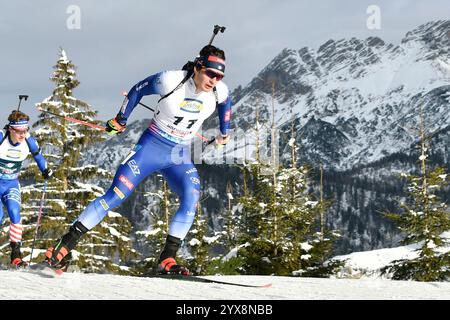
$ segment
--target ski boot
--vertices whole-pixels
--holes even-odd
[[[55,246],[56,247],[49,247],[45,254],[46,257],[43,263],[46,264],[55,270],[59,274],[61,273],[68,267],[71,255],[70,252],[76,245],[81,236],[89,230],[80,223],[82,222],[77,222],[71,226],[69,232],[61,238]]]
[[[158,263],[157,269],[157,273],[161,275],[182,275],[186,276],[189,275],[189,271],[186,267],[177,264],[175,259],[176,253],[181,245],[182,241],[181,239],[168,235],[167,237],[165,246],[160,256]]]
[[[17,268],[26,268],[28,265],[28,263],[22,260],[22,257],[20,249],[21,245],[20,243],[16,242],[10,242],[11,250],[11,264]]]
[[[172,257],[170,257],[165,259],[160,263],[159,264],[157,270],[158,274],[163,275],[180,275],[187,276],[189,275],[189,271],[186,267],[177,264],[175,259]]]

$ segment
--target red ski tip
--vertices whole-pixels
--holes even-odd
[[[260,287],[264,288],[268,288],[272,287],[272,283],[267,284]]]
[[[64,272],[60,269],[55,269],[54,272],[59,276],[61,276]]]

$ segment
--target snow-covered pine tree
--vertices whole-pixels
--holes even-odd
[[[227,251],[231,250],[235,248],[239,245],[238,240],[240,227],[242,224],[242,216],[238,214],[238,206],[234,204],[235,200],[233,194],[233,189],[232,185],[230,181],[228,181],[226,189],[227,194],[228,204],[226,214],[222,215],[223,223],[223,228],[221,240],[221,244],[225,247]]]
[[[320,192],[319,201],[315,201],[312,194],[308,194],[309,176],[310,169],[306,166],[297,166],[298,161],[297,156],[298,152],[294,137],[295,137],[294,120],[291,129],[291,138],[288,145],[291,149],[291,167],[287,169],[283,169],[279,177],[281,189],[281,194],[288,194],[289,196],[282,200],[285,204],[282,206],[289,209],[285,212],[286,216],[287,230],[289,230],[289,225],[293,225],[292,235],[287,238],[293,239],[292,243],[288,243],[285,245],[294,247],[288,261],[295,269],[296,264],[299,269],[291,272],[295,275],[309,277],[327,277],[336,272],[343,263],[339,261],[329,261],[333,251],[333,244],[340,234],[335,230],[330,230],[326,228],[326,213],[332,201],[323,199],[323,168],[320,166],[320,184],[319,188]]]
[[[253,128],[255,141],[255,149],[254,158],[248,155],[241,168],[243,176],[243,195],[237,199],[241,222],[239,236],[237,237],[238,249],[237,259],[242,259],[242,265],[239,269],[244,273],[251,274],[271,274],[276,273],[278,263],[283,255],[279,241],[282,236],[279,219],[280,210],[277,206],[276,193],[276,175],[279,169],[278,164],[274,160],[264,164],[262,150],[268,147],[264,140],[268,133],[273,133],[274,121],[273,116],[271,126],[260,122],[260,105],[261,97],[255,97],[255,124]],[[274,156],[274,140],[272,136],[270,150]],[[272,83],[272,101],[274,97],[274,83]],[[272,103],[272,117],[274,111],[274,104]]]
[[[261,174],[261,168],[262,164],[256,163],[243,166],[244,175],[249,179],[245,183],[248,187],[247,194],[237,198],[240,205],[240,212],[243,221],[238,239],[241,244],[238,256],[242,256],[245,261],[244,269],[246,274],[274,274],[276,268],[273,260],[278,259],[281,252],[278,247],[278,244],[273,241],[273,216],[275,207],[274,200],[271,196],[273,193],[273,188],[270,177]]]
[[[40,143],[44,155],[54,173],[48,184],[42,223],[40,227],[36,245],[38,257],[34,254],[33,261],[42,261],[45,250],[67,231],[70,225],[86,206],[91,201],[104,193],[103,189],[95,185],[98,179],[111,178],[111,174],[95,166],[79,166],[85,148],[88,144],[103,140],[104,136],[102,132],[90,127],[67,121],[63,118],[42,112],[34,126],[34,135]],[[126,273],[127,265],[131,259],[136,258],[136,252],[132,248],[129,236],[132,227],[129,221],[117,213],[109,212],[108,216],[96,227],[83,237],[73,253],[72,258],[80,269],[85,271]],[[76,79],[75,66],[68,58],[64,50],[60,48],[59,55],[51,80],[55,85],[52,95],[36,105],[40,109],[45,110],[63,116],[67,116],[99,124],[95,119],[97,112],[92,109],[89,104],[73,97],[71,92],[81,83]],[[27,186],[22,189],[24,211],[29,211],[33,213],[33,219],[35,223],[43,187],[42,179],[38,173],[37,167],[32,161],[24,177],[34,177],[36,183]],[[29,231],[26,235],[27,243],[31,242],[33,235]]]
[[[385,214],[388,218],[394,219],[400,229],[406,235],[402,242],[404,244],[416,244],[418,247],[416,251],[417,257],[410,260],[404,259],[394,261],[382,270],[384,274],[391,274],[393,279],[398,280],[437,281],[445,281],[450,279],[450,251],[448,250],[450,225],[450,214],[449,205],[441,201],[437,193],[449,184],[448,174],[442,166],[431,170],[427,163],[429,149],[428,142],[430,136],[426,133],[423,122],[423,117],[421,117],[420,136],[420,146],[421,154],[419,158],[420,168],[420,175],[403,174],[408,180],[408,201],[399,205],[402,209],[401,214],[389,212]]]
[[[281,259],[282,251],[278,240],[281,234],[279,228],[278,218],[280,211],[276,204],[276,173],[279,169],[278,164],[274,161],[267,163],[263,163],[262,158],[262,149],[266,147],[263,138],[267,136],[267,132],[274,132],[267,125],[260,122],[260,105],[261,97],[255,97],[255,126],[251,129],[254,131],[255,143],[255,156],[246,155],[246,159],[241,168],[243,176],[243,195],[237,199],[241,222],[239,235],[237,238],[238,248],[237,258],[242,260],[242,267],[238,268],[244,273],[251,274],[271,274],[276,273],[278,263]],[[274,83],[272,83],[272,113],[274,113]],[[273,147],[274,139],[271,139],[271,150],[273,155],[274,148]],[[272,116],[272,129],[274,125],[274,119]]]
[[[316,276],[329,274],[334,269],[335,265],[329,268],[323,264],[322,258],[326,255],[331,253],[332,242],[328,231],[326,237],[316,231],[322,207],[308,190],[311,183],[308,178],[309,169],[305,166],[298,167],[295,155],[295,141],[293,134],[289,143],[293,150],[290,168],[280,166],[274,172],[274,167],[267,168],[257,161],[243,168],[244,174],[249,179],[244,183],[248,186],[246,194],[239,199],[247,228],[247,235],[240,238],[247,240],[247,245],[242,247],[238,253],[246,258],[245,272],[251,274],[300,275],[307,272],[316,271]],[[263,169],[266,173],[272,171],[272,175],[262,175]]]
[[[168,233],[170,217],[170,212],[179,205],[174,193],[170,189],[167,183],[160,174],[156,178],[161,187],[154,192],[146,192],[145,195],[149,202],[150,207],[149,211],[152,221],[152,223],[149,230],[141,231],[136,231],[136,241],[141,252],[148,255],[142,262],[137,264],[135,272],[138,273],[147,273],[152,271],[156,266],[159,254],[164,246]]]
[[[230,181],[228,181],[226,189],[228,202],[227,211],[220,217],[221,219],[222,231],[216,232],[214,240],[217,244],[217,247],[221,249],[221,253],[211,258],[208,268],[207,274],[234,275],[239,275],[243,265],[243,261],[242,257],[236,256],[239,250],[242,226],[244,222],[241,214],[240,216],[240,204],[238,204],[233,195],[234,190]],[[243,191],[246,195],[247,191]]]
[[[221,236],[213,237],[207,237],[208,229],[207,221],[203,215],[200,203],[200,201],[197,206],[197,213],[192,227],[189,231],[184,243],[189,251],[191,258],[187,259],[188,264],[187,265],[191,273],[195,275],[203,275],[205,274],[211,259],[209,255],[212,244]]]

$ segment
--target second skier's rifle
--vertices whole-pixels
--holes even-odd
[[[20,108],[22,99],[24,99],[26,102],[29,96],[27,95],[19,95],[19,103],[17,109],[17,111],[20,111]]]

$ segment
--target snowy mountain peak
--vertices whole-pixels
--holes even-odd
[[[423,104],[427,125],[431,131],[442,129],[450,125],[448,104],[450,76],[449,36],[450,20],[426,23],[409,32],[399,45],[390,44],[377,37],[370,37],[364,40],[355,38],[335,40],[328,40],[316,50],[306,47],[296,50],[285,48],[245,87],[241,87],[233,93],[237,117],[234,121],[237,127],[244,129],[254,122],[256,104],[258,103],[260,121],[269,122],[272,118],[272,104],[275,103],[275,119],[280,129],[297,117],[303,126],[313,117],[329,124],[345,138],[340,141],[348,141],[343,147],[340,143],[329,148],[316,146],[324,141],[314,140],[306,141],[298,135],[296,141],[300,144],[316,145],[315,151],[310,151],[317,157],[316,150],[327,150],[329,154],[341,154],[339,162],[327,158],[326,154],[322,154],[323,162],[328,163],[338,170],[350,169],[355,165],[367,164],[399,151],[408,150],[415,139],[411,129],[416,128],[418,106]]]
[[[420,42],[426,45],[429,49],[433,50],[437,50],[443,52],[449,52],[450,44],[450,20],[440,20],[426,23],[406,33],[406,34],[402,41],[402,44],[412,41],[416,42]]]

